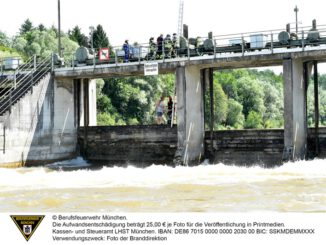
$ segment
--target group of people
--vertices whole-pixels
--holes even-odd
[[[155,37],[151,37],[149,40],[149,49],[148,58],[151,60],[162,59],[163,57],[168,58],[173,58],[177,57],[177,51],[179,47],[179,40],[176,33],[174,33],[171,39],[171,34],[167,34],[165,38],[164,38],[162,33],[157,39],[155,43],[154,38]],[[128,40],[125,40],[124,44],[123,44],[122,48],[124,52],[124,61],[125,63],[129,62],[130,56],[130,46]]]
[[[176,33],[174,33],[171,39],[171,34],[167,34],[165,38],[164,38],[162,33],[157,39],[155,43],[154,38],[155,37],[151,37],[149,40],[149,59],[162,59],[164,54],[164,57],[169,58],[173,58],[177,57],[177,51],[179,47],[179,42],[178,37]]]
[[[165,98],[163,95],[158,102],[157,100],[156,107],[156,122],[159,126],[160,125],[165,123],[164,114],[166,110],[165,107],[166,107]],[[167,111],[166,116],[167,114],[167,119],[166,123],[170,126],[173,119],[173,107],[174,103],[171,96],[169,96],[168,99],[167,107]]]

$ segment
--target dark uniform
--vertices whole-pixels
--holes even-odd
[[[123,49],[125,54],[124,57],[124,61],[125,63],[129,62],[130,52],[130,47],[128,43],[128,40],[125,40],[125,43],[123,45]]]
[[[156,52],[157,46],[155,42],[154,43],[154,39],[152,36],[149,41],[149,54],[148,56],[150,60],[154,60],[156,57]]]
[[[164,47],[165,57],[167,58],[171,58],[172,54],[172,42],[171,38],[169,34],[168,33],[164,40]]]
[[[163,48],[163,34],[161,34],[157,39],[157,58],[160,59],[162,58]]]

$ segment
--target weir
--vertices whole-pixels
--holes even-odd
[[[160,151],[171,159],[177,159],[173,164],[190,165],[197,165],[207,157],[227,160],[231,157],[214,157],[220,153],[219,149],[226,149],[217,145],[219,134],[211,129],[208,136],[204,129],[204,94],[208,84],[212,84],[212,73],[214,69],[229,69],[278,65],[283,65],[284,91],[284,126],[283,142],[279,142],[273,146],[273,140],[270,146],[272,152],[282,153],[283,161],[303,159],[307,157],[313,143],[316,154],[323,153],[325,143],[322,139],[324,132],[316,126],[314,133],[307,134],[306,101],[307,79],[313,67],[326,60],[326,50],[315,46],[314,49],[289,49],[285,52],[278,53],[274,51],[269,53],[249,52],[236,55],[219,57],[215,54],[198,57],[182,57],[157,61],[160,73],[174,73],[176,77],[177,109],[177,125],[173,128],[157,128],[165,133],[162,138],[167,134],[170,141],[160,140],[160,136],[155,132],[147,134],[145,129],[140,134],[150,147],[153,152],[152,156],[148,158],[149,162],[165,162],[164,157],[158,157]],[[46,163],[75,157],[81,152],[87,158],[104,162],[113,160],[118,151],[107,154],[102,153],[111,152],[112,134],[105,134],[108,138],[102,137],[100,128],[93,128],[96,124],[96,85],[93,79],[101,77],[133,76],[143,74],[146,61],[141,61],[122,64],[109,64],[79,67],[61,68],[54,68],[39,78],[14,101],[10,102],[9,109],[2,112],[0,116],[1,133],[0,142],[0,165],[21,166]],[[124,154],[139,163],[145,159],[145,152],[141,150],[133,155]],[[138,132],[131,130],[129,136],[124,139],[133,142],[137,142]],[[241,143],[234,145],[229,142],[233,152],[241,152]],[[114,135],[124,135],[125,128]],[[124,141],[119,140],[114,143],[116,147]],[[258,154],[260,159],[264,160],[264,154]],[[254,148],[256,153],[265,149]],[[310,139],[311,135],[315,136],[314,143]],[[259,134],[264,142],[265,134]],[[96,148],[103,149],[98,155]],[[173,133],[177,133],[173,141]],[[143,146],[139,146],[135,151],[139,150]],[[96,129],[101,133],[96,135]],[[151,143],[151,137],[156,138]],[[127,146],[120,151],[126,151]]]

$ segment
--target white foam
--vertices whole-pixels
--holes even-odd
[[[105,167],[99,170],[89,170],[85,169],[70,171],[59,171],[43,167],[12,169],[0,169],[0,192],[6,191],[19,190],[25,189],[29,190],[61,188],[103,188],[126,187],[138,187],[157,188],[161,186],[177,184],[214,185],[221,185],[237,183],[247,183],[262,182],[271,180],[310,179],[326,179],[326,160],[322,159],[310,161],[303,161],[287,163],[280,167],[270,169],[266,169],[259,167],[247,167],[227,166],[223,164],[211,165],[204,164],[196,167],[174,167],[152,165],[146,169],[131,167],[124,168],[120,167]],[[79,159],[75,161],[57,163],[53,166],[76,166],[76,164],[84,167],[86,163]]]

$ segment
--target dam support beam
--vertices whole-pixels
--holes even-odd
[[[314,112],[315,130],[315,156],[318,157],[319,155],[319,122],[320,118],[319,111],[319,92],[318,70],[318,62],[316,61],[313,62],[314,72]]]
[[[306,105],[307,96],[306,95],[306,90],[307,76],[303,75],[310,73],[304,67],[302,60],[298,59],[285,59],[283,62],[284,97],[284,140],[283,161],[291,161],[305,158],[307,149],[307,128]]]
[[[178,140],[178,149],[176,153],[176,159],[179,160],[174,164],[193,165],[198,164],[203,156],[204,152],[204,114],[203,91],[203,82],[202,73],[200,69],[194,66],[181,66],[176,69],[177,94],[178,102],[177,106]]]

